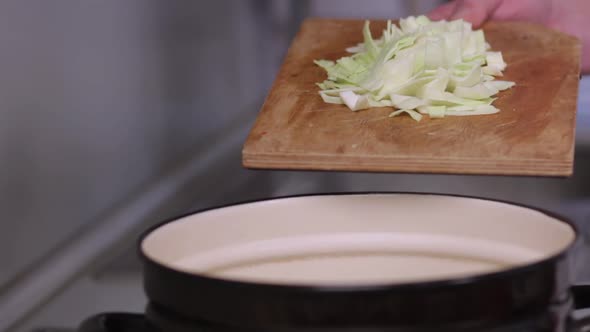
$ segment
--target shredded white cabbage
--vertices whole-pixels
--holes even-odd
[[[423,115],[422,115],[418,112],[414,110],[406,109],[400,109],[402,110],[395,111],[391,113],[389,117],[395,117],[400,115],[404,113],[406,113],[411,116],[414,120],[418,122],[422,120]]]
[[[391,107],[398,109],[390,117],[407,114],[419,122],[423,113],[433,118],[439,118],[447,116],[460,116],[494,114],[500,111],[492,105],[498,93],[513,87],[515,82],[496,80],[507,67],[501,52],[494,52],[486,41],[483,30],[473,30],[471,24],[462,20],[450,21],[432,21],[423,16],[400,19],[399,27],[389,21],[380,39],[376,40],[372,36],[368,20],[363,29],[364,43],[346,49],[351,54],[336,61],[324,60],[315,60],[316,64],[326,70],[328,79],[317,85],[321,88],[320,95],[325,103],[342,104],[355,112],[374,107]]]

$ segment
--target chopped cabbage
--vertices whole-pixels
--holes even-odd
[[[427,114],[432,118],[441,118],[445,117],[446,112],[447,108],[446,106],[426,106],[422,108],[421,107],[421,112]]]
[[[423,113],[433,118],[456,116],[495,114],[500,111],[492,105],[499,92],[515,87],[515,82],[496,80],[508,68],[501,52],[492,51],[490,45],[486,42],[484,30],[473,30],[472,25],[462,20],[449,21],[432,21],[425,16],[411,17],[400,20],[399,27],[389,21],[380,39],[374,39],[370,27],[370,22],[366,20],[363,30],[363,43],[347,48],[349,55],[336,60],[316,60],[315,64],[324,69],[327,74],[327,80],[317,84],[320,89],[320,95],[325,103],[346,105],[352,111],[359,111],[374,107],[391,107],[398,109],[390,117],[407,114],[419,122]]]
[[[346,91],[344,92],[340,92],[340,97],[345,104],[353,111],[357,111],[365,109],[370,107],[369,100],[368,96],[364,95],[359,95],[351,91]]]
[[[395,111],[391,113],[389,117],[395,117],[400,115],[404,113],[406,113],[416,121],[419,122],[423,117],[423,115],[416,111],[411,109],[400,109],[402,110]]]

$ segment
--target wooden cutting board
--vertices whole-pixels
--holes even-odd
[[[406,116],[389,118],[392,108],[377,108],[359,112],[352,112],[344,106],[325,104],[318,94],[319,88],[314,84],[326,79],[326,72],[312,64],[314,59],[336,59],[345,55],[345,48],[361,42],[363,21],[352,20],[310,19],[305,22],[290,49],[267,99],[243,148],[243,165],[248,168],[380,172],[547,176],[570,176],[573,172],[576,112],[580,71],[581,46],[576,38],[536,25],[524,23],[490,23],[485,26],[486,37],[494,50],[502,51],[508,66],[504,79],[517,82],[516,87],[501,94],[495,105],[502,111],[494,115],[430,119],[426,117],[419,123]],[[382,21],[372,21],[373,35],[380,37],[386,23]]]

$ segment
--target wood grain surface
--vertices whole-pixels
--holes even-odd
[[[354,113],[344,106],[325,104],[318,94],[319,88],[314,84],[326,79],[326,72],[312,64],[314,59],[336,59],[345,55],[345,48],[361,42],[363,21],[347,20],[309,19],[305,22],[290,48],[283,65],[243,148],[243,165],[248,168],[339,171],[464,174],[542,176],[570,176],[573,172],[576,112],[580,72],[581,47],[579,41],[573,37],[536,25],[524,23],[490,23],[485,26],[486,37],[494,50],[502,51],[508,66],[503,79],[515,81],[517,86],[501,94],[495,104],[502,112],[492,115],[430,119],[426,117],[419,123],[406,116],[389,118],[390,108],[377,108]],[[385,25],[384,21],[373,21],[372,26],[375,35],[380,36]]]

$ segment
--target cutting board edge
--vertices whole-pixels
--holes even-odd
[[[496,160],[492,163],[465,159],[437,159],[427,160],[415,158],[400,159],[392,158],[385,162],[381,159],[377,162],[367,162],[359,163],[355,161],[351,163],[344,160],[339,161],[334,158],[330,158],[324,162],[307,158],[298,158],[297,162],[294,157],[267,156],[263,157],[259,155],[253,157],[246,154],[241,162],[245,168],[252,169],[294,170],[307,171],[331,171],[354,172],[389,173],[425,174],[484,175],[527,176],[570,177],[574,174],[574,165],[573,160],[566,162],[559,163],[542,159],[516,160]],[[529,165],[536,165],[534,169]],[[346,165],[355,165],[352,168]]]

